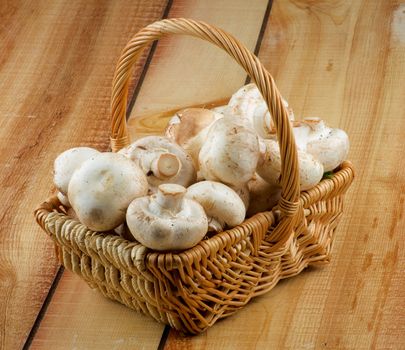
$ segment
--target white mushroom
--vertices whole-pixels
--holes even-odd
[[[68,195],[63,194],[62,192],[58,191],[57,193],[57,197],[62,205],[69,208],[70,207],[71,207],[69,200],[67,196]]]
[[[259,136],[263,138],[271,138],[273,134],[274,128],[272,119],[266,103],[256,85],[252,83],[242,87],[234,94],[232,96],[228,104],[228,108],[226,113],[238,116],[249,121],[250,125],[254,128]],[[292,110],[289,106],[287,101],[283,99],[283,103],[289,113],[289,119],[294,121],[294,115]]]
[[[138,164],[145,174],[153,193],[161,183],[175,183],[186,187],[195,182],[196,178],[196,174],[191,157],[178,145],[164,137],[154,136],[148,136],[138,140],[125,148],[118,152],[124,155]]]
[[[261,157],[258,164],[257,173],[266,181],[271,185],[275,185],[279,184],[281,169],[281,157],[278,143],[274,140],[263,140],[260,141],[261,151]],[[321,181],[324,171],[322,164],[310,154],[301,150],[298,150],[298,162],[300,178],[300,187],[302,191],[307,190],[313,187]]]
[[[225,117],[218,120],[210,127],[207,139],[201,149],[199,156],[200,169],[203,177],[208,180],[223,182],[223,183],[239,187],[247,183],[252,177],[255,171],[259,157],[259,147],[258,138],[254,130],[243,125],[232,117]]]
[[[189,108],[177,112],[175,116],[170,120],[166,129],[165,134],[167,138],[181,146],[193,159],[195,169],[198,170],[198,155],[203,144],[206,139],[210,125],[223,115],[210,110],[202,108]]]
[[[122,155],[115,153],[101,153],[84,162],[74,173],[69,184],[68,191],[69,200],[79,219],[82,223],[91,229],[97,231],[105,231],[110,230],[118,226],[124,222],[126,209],[132,200],[138,197],[143,196],[147,193],[148,187],[146,177],[140,168],[133,162]]]
[[[293,129],[296,141],[297,147],[302,150],[314,156],[319,161],[322,163],[325,172],[334,170],[337,167],[346,159],[349,149],[349,139],[347,134],[343,130],[335,128],[329,128],[320,118],[305,118],[303,121],[296,123]]]
[[[268,140],[260,139],[259,143],[260,145],[260,156],[257,167],[257,174],[267,182],[268,184],[276,186],[280,184],[281,164],[281,157],[278,142],[275,140]]]
[[[237,186],[229,185],[230,188],[236,192],[241,199],[244,204],[246,209],[248,208],[250,199],[249,188],[247,183]]]
[[[181,250],[191,248],[201,241],[208,229],[208,221],[203,209],[200,204],[193,200],[185,198],[186,189],[180,185],[172,184],[163,184],[158,187],[157,193],[147,197],[138,198],[133,201],[128,208],[126,218],[130,232],[135,239],[145,246],[152,249],[161,251],[172,250]]]
[[[270,210],[272,208],[277,204],[281,196],[281,189],[280,185],[270,184],[267,182],[257,174],[255,174],[254,178],[248,183],[250,198],[247,214],[248,217],[252,216],[257,213]]]
[[[77,147],[66,150],[62,153],[55,159],[54,164],[54,183],[59,192],[66,197],[68,190],[68,186],[71,178],[75,170],[79,168],[83,162],[92,157],[100,153],[100,152],[92,148],[86,147]],[[62,203],[63,198],[58,196]],[[67,204],[69,200],[66,198]]]
[[[229,114],[228,109],[229,111],[229,106],[227,105],[220,105],[222,106],[217,106],[210,109],[212,111],[220,114],[225,115]]]
[[[219,232],[223,231],[224,227],[227,226],[231,228],[242,223],[245,217],[246,209],[243,202],[236,192],[229,187],[221,183],[212,181],[202,181],[190,186],[187,190],[186,197],[194,200],[201,204],[207,214],[209,222],[209,230]]]

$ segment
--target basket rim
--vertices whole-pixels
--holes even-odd
[[[100,246],[104,244],[120,247],[120,249],[132,249],[131,256],[136,266],[141,260],[146,262],[147,266],[154,265],[159,261],[159,266],[165,266],[169,271],[186,260],[189,264],[199,263],[205,257],[215,254],[228,245],[233,246],[253,236],[250,243],[252,252],[257,255],[260,243],[265,237],[254,237],[250,228],[255,225],[265,225],[269,228],[280,221],[280,214],[276,205],[271,211],[257,213],[249,218],[245,219],[243,223],[233,228],[217,234],[205,240],[200,241],[196,246],[179,252],[160,252],[147,248],[138,242],[131,242],[120,236],[114,235],[109,232],[100,232],[92,231],[75,219],[67,215],[66,208],[61,204],[56,196],[51,196],[35,210],[34,214],[39,225],[52,237],[56,244],[69,245],[73,249],[78,249],[90,255],[88,249],[96,239],[96,245]],[[354,170],[351,162],[345,160],[330,179],[324,179],[313,188],[309,190],[301,192],[300,203],[302,207],[307,207],[322,199],[327,199],[338,194],[344,194],[349,187],[354,177]],[[56,218],[56,216],[69,226],[64,231],[71,229],[77,230],[81,229],[84,233],[78,238],[73,234],[64,238],[62,243],[57,239],[47,226],[47,220]],[[274,248],[279,247],[281,242],[276,242]]]

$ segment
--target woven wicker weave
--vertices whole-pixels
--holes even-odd
[[[250,299],[266,292],[273,288],[279,280],[296,275],[309,265],[328,262],[335,229],[342,212],[343,196],[353,180],[354,173],[350,162],[344,162],[330,179],[324,179],[313,189],[300,193],[296,149],[290,124],[278,91],[272,78],[256,57],[234,38],[221,30],[202,22],[184,19],[170,19],[154,23],[139,31],[125,48],[117,66],[113,82],[111,146],[114,152],[130,143],[126,125],[126,113],[128,86],[132,67],[146,45],[168,34],[187,34],[211,42],[225,51],[242,66],[259,88],[268,105],[273,118],[280,146],[282,162],[282,197],[276,207],[270,212],[260,213],[248,219],[239,226],[203,241],[193,248],[179,253],[158,253],[150,250],[138,243],[131,242],[110,233],[102,233],[91,231],[69,215],[56,197],[51,197],[35,211],[37,222],[54,240],[60,260],[64,266],[78,274],[92,287],[97,288],[106,296],[151,316],[156,319],[186,333],[199,333],[211,326],[219,319],[230,315],[248,303]]]

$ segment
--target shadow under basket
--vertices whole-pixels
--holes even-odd
[[[204,23],[185,19],[170,19],[154,23],[141,30],[127,45],[117,66],[113,84],[111,141],[113,152],[130,143],[125,120],[128,84],[134,62],[145,45],[167,34],[187,34],[209,41],[227,52],[246,70],[258,87],[267,103],[272,116],[280,146],[282,165],[281,178],[282,196],[278,204],[272,211],[259,213],[245,220],[241,225],[202,241],[195,247],[181,252],[161,253],[151,250],[136,242],[131,242],[109,232],[94,232],[69,215],[56,196],[50,198],[35,210],[36,221],[54,241],[59,259],[65,267],[79,275],[93,288],[99,289],[105,296],[151,316],[155,319],[185,333],[198,334],[211,326],[219,319],[229,316],[244,306],[253,298],[269,291],[282,279],[294,276],[310,265],[328,263],[335,230],[343,211],[343,197],[353,180],[354,172],[350,162],[343,162],[330,178],[323,179],[316,187],[300,193],[297,155],[294,138],[285,108],[272,78],[256,57],[234,38],[219,29]]]

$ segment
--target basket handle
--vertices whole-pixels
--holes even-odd
[[[111,107],[112,111],[111,146],[113,151],[117,151],[130,143],[126,122],[126,114],[129,80],[131,76],[131,70],[138,57],[146,45],[168,34],[187,34],[207,41],[226,51],[247,73],[257,86],[266,102],[272,116],[280,146],[281,162],[281,179],[282,195],[278,205],[281,213],[290,218],[294,217],[299,207],[299,197],[300,191],[297,153],[294,139],[287,112],[281,100],[281,96],[272,77],[257,58],[239,41],[220,29],[203,22],[183,18],[162,20],[151,24],[140,30],[128,43],[122,53],[116,68],[113,83]]]

